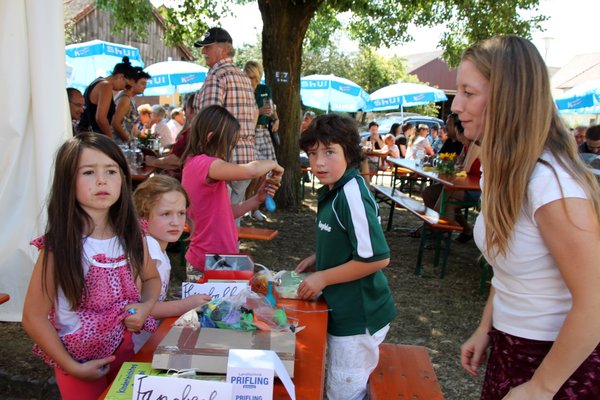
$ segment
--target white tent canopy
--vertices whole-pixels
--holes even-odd
[[[0,305],[0,321],[20,321],[27,287],[37,253],[28,243],[42,232],[45,220],[43,205],[48,192],[51,168],[55,151],[66,136],[71,135],[65,87],[63,0],[47,0],[42,2],[31,0],[0,1],[0,45],[1,49],[0,74],[3,78],[0,82],[0,106],[5,116],[0,122],[0,215],[0,292],[8,293],[11,298],[9,302]]]

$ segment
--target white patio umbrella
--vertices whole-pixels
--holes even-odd
[[[365,90],[355,83],[350,80],[332,75],[322,75],[316,74],[301,78],[301,88],[300,93],[303,105],[327,111],[336,111],[355,112],[366,107],[369,97]]]
[[[194,63],[179,61],[174,61],[170,58],[165,62],[161,62],[153,64],[144,69],[151,77],[144,92],[143,96],[158,96],[171,95],[175,93],[187,93],[196,91],[200,89],[206,77],[208,68],[202,66]]]
[[[102,76],[108,76],[112,71],[115,65],[121,62],[123,57],[128,56],[132,66],[145,67],[138,49],[130,46],[97,40],[92,41],[69,45],[65,47],[66,62],[72,66],[71,86],[76,88],[83,92],[88,85],[96,78]]]
[[[377,90],[370,95],[371,99],[367,108],[368,111],[380,111],[391,110],[400,108],[409,107],[427,104],[433,102],[447,101],[447,97],[443,91],[439,89],[422,84],[412,83],[397,83]]]

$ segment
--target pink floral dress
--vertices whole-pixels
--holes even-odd
[[[140,294],[136,287],[129,265],[126,254],[111,258],[102,253],[91,255],[89,262],[89,269],[85,277],[85,286],[79,307],[74,311],[79,321],[79,327],[75,330],[60,337],[66,349],[75,360],[82,362],[107,357],[115,353],[122,341],[126,330],[123,320],[129,315],[124,308],[127,304],[140,302]],[[35,344],[33,352],[41,357],[52,367],[58,366]],[[156,321],[149,316],[144,325],[144,330],[151,332],[156,331]],[[60,329],[56,321],[56,303],[50,311],[49,319],[58,331]],[[44,236],[30,242],[40,250],[45,247]]]

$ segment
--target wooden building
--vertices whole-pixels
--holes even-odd
[[[157,11],[153,10],[153,21],[147,25],[148,35],[143,39],[127,28],[120,33],[114,34],[112,30],[111,14],[97,8],[95,0],[64,0],[65,24],[70,23],[74,25],[72,29],[74,36],[78,38],[78,42],[84,42],[96,39],[116,43],[129,45],[138,48],[145,66],[164,61],[170,57],[174,60],[183,61],[192,61],[194,57],[190,49],[183,45],[179,46],[168,47],[164,43],[165,24],[163,19]]]
[[[454,68],[450,68],[448,64],[441,58],[443,51],[432,51],[434,52],[421,53],[405,56],[408,68],[407,72],[418,77],[420,81],[444,91],[448,98],[448,100],[440,104],[441,106],[439,117],[445,120],[446,116],[450,113],[451,104],[457,90],[456,79],[457,70]]]
[[[145,67],[155,63],[166,61],[170,58],[177,61],[193,61],[194,57],[189,48],[182,45],[169,47],[164,44],[165,23],[161,15],[154,8],[152,21],[147,26],[148,34],[144,39],[129,29],[116,34],[112,32],[112,23],[110,14],[98,8],[95,0],[64,0],[65,26],[72,25],[72,35],[77,38],[77,42],[84,42],[96,39],[115,43],[128,45],[139,49]],[[138,96],[135,101],[139,104],[179,104],[179,99],[171,96],[160,97],[156,96]]]

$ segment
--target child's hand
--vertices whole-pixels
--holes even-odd
[[[141,330],[147,318],[150,313],[151,309],[148,309],[147,304],[143,303],[133,303],[125,306],[124,311],[128,314],[124,320],[124,323],[128,331],[135,333],[139,333]]]
[[[114,356],[110,356],[102,359],[91,360],[87,362],[78,365],[76,369],[72,371],[67,371],[69,375],[71,375],[80,380],[87,381],[93,381],[98,379],[106,375],[110,370],[110,364],[117,358]]]
[[[305,300],[312,299],[316,297],[327,286],[325,281],[324,281],[322,272],[315,272],[303,280],[300,284],[297,291],[298,297]]]
[[[185,298],[187,302],[189,310],[194,309],[198,310],[197,309],[206,304],[212,300],[212,296],[207,295],[203,294],[195,294],[197,295],[192,295]]]
[[[317,255],[313,254],[300,262],[295,269],[295,272],[299,273],[315,271],[316,267],[316,256]]]
[[[281,185],[281,176],[278,177],[268,176],[262,179],[259,191],[257,193],[259,202],[261,203],[265,201],[267,194],[273,197]]]
[[[269,174],[271,178],[278,178],[278,182],[282,181],[281,180],[281,178],[284,172],[284,168],[281,166],[277,164],[270,172],[270,174]]]

